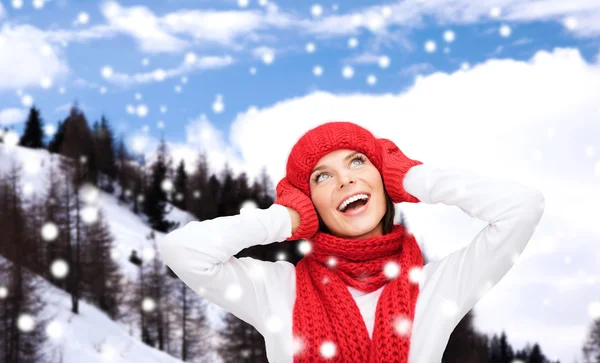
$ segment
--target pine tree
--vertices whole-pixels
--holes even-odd
[[[63,121],[58,121],[57,126],[58,124],[57,130],[53,136],[52,140],[49,142],[48,147],[48,152],[56,154],[60,153],[61,148],[64,141],[65,127],[65,122]]]
[[[600,318],[596,318],[592,323],[588,330],[587,338],[584,345],[582,349],[584,356],[584,363],[596,363],[600,362]]]
[[[35,149],[44,148],[43,137],[43,130],[42,120],[40,116],[40,110],[35,108],[33,105],[30,109],[28,117],[25,125],[25,129],[23,134],[19,141],[19,145],[22,146]]]
[[[203,198],[204,197],[203,193],[207,190],[207,186],[209,177],[209,169],[206,154],[203,152],[199,154],[196,164],[196,168],[189,179],[189,189],[191,192],[191,199],[187,209],[192,214],[200,221],[205,220],[205,210]]]
[[[188,178],[187,173],[185,170],[185,163],[183,158],[178,165],[176,172],[174,183],[174,199],[172,203],[177,207],[182,210],[187,210],[188,196],[188,188],[187,190],[188,182]]]
[[[84,262],[82,268],[86,270],[82,275],[83,291],[82,296],[87,297],[89,301],[97,306],[114,320],[119,316],[119,305],[121,290],[120,283],[122,276],[119,271],[119,266],[111,256],[114,238],[111,233],[108,225],[105,220],[104,212],[99,208],[97,220],[89,224],[84,225],[83,231],[86,239],[86,244]]]
[[[115,154],[115,149],[113,132],[105,116],[101,116],[101,123],[95,122],[94,125],[93,134],[98,171],[102,173],[102,179],[99,180],[98,187],[112,194],[114,190],[113,182],[115,181],[117,174],[117,164]]]
[[[167,145],[162,137],[157,154],[157,159],[152,166],[152,172],[148,188],[144,196],[144,212],[148,218],[149,223],[152,229],[162,232],[167,232],[172,228],[176,226],[176,223],[167,221],[165,217],[167,213],[167,192],[162,184],[167,178],[169,166],[167,151]]]
[[[26,256],[27,246],[21,245],[22,241],[31,241],[31,233],[36,233],[28,223],[29,217],[23,207],[23,202],[20,197],[20,177],[21,169],[13,162],[8,174],[0,179],[0,244],[3,248],[2,254],[9,259],[0,258],[0,276],[1,286],[4,290],[0,305],[0,315],[2,319],[0,331],[3,338],[0,343],[1,350],[0,357],[2,362],[28,363],[41,362],[44,357],[41,349],[45,340],[43,325],[45,321],[41,313],[45,307],[40,294],[42,292],[34,274],[28,270]]]

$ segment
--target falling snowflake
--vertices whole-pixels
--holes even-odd
[[[381,11],[382,15],[387,18],[388,16],[389,18],[392,14],[392,10],[390,6],[384,6]]]
[[[33,4],[34,8],[39,9],[43,8],[45,1],[43,0],[33,0]]]
[[[503,37],[509,37],[511,34],[511,29],[508,25],[504,24],[499,29],[499,34]]]
[[[455,34],[452,30],[448,30],[444,32],[443,37],[446,42],[450,43],[454,41],[455,39]]]
[[[101,69],[101,73],[103,77],[108,79],[109,78],[113,75],[113,69],[109,66],[105,66]]]
[[[283,327],[283,323],[281,318],[277,316],[270,316],[269,318],[268,316],[266,323],[267,329],[271,332],[275,333],[281,331],[282,327]]]
[[[43,226],[41,230],[41,234],[42,238],[46,241],[53,241],[58,235],[58,229],[56,225],[52,222],[48,222],[43,225]]]
[[[422,268],[416,267],[414,267],[409,270],[409,281],[415,284],[417,284],[421,283],[424,277],[424,273]]]
[[[378,63],[381,68],[386,68],[390,66],[391,61],[389,57],[384,55],[385,56],[380,56],[378,60]]]
[[[431,53],[435,52],[435,51],[437,47],[436,42],[432,40],[429,40],[425,42],[424,49],[427,51],[425,52]]]
[[[62,279],[63,278],[68,274],[69,268],[68,264],[64,260],[58,259],[53,262],[51,266],[51,272],[54,277],[58,279]]]
[[[238,0],[238,2],[237,2],[239,7],[244,8],[248,6],[249,2],[248,0]]]
[[[148,113],[148,108],[146,105],[142,104],[141,104],[137,106],[136,110],[136,114],[140,117],[146,117]]]
[[[259,0],[259,5],[262,6],[266,6],[268,3],[268,1],[266,0]]]
[[[60,339],[63,335],[63,328],[60,322],[56,321],[51,321],[46,327],[46,333],[48,337],[54,340]]]
[[[4,286],[0,286],[0,299],[5,299],[8,295],[8,289]]]
[[[156,250],[152,247],[145,247],[142,252],[142,256],[145,261],[149,261],[153,260],[156,256]]]
[[[255,75],[257,71],[255,67],[251,67],[249,70],[249,73],[253,75]]]
[[[135,112],[135,107],[133,105],[129,104],[127,105],[126,106],[126,112],[129,114],[134,114]]]
[[[305,48],[308,53],[312,53],[314,52],[316,48],[314,43],[310,42],[308,43],[307,43]]]
[[[183,84],[186,84],[188,82],[188,78],[186,76],[182,76],[184,77],[180,77],[182,78],[180,79]]]
[[[26,107],[30,107],[33,103],[33,98],[31,95],[25,94],[21,99],[21,103]]]
[[[265,64],[269,64],[273,63],[274,59],[274,53],[272,50],[268,50],[262,55],[262,59]]]
[[[367,78],[367,83],[370,85],[375,85],[377,81],[377,78],[373,75],[369,75]]]
[[[323,68],[321,66],[317,65],[318,66],[313,67],[313,74],[318,77],[322,75],[323,73]]]
[[[348,40],[348,47],[352,48],[356,48],[358,45],[358,40],[355,38],[353,37]]]
[[[563,24],[566,28],[570,30],[574,30],[577,26],[577,19],[571,15],[563,20]]]
[[[227,287],[225,291],[225,298],[230,301],[235,301],[239,300],[242,296],[243,292],[242,287],[236,284],[232,284]]]
[[[66,91],[65,87],[60,87],[59,89],[59,93],[62,94],[64,94]]]
[[[120,259],[121,255],[121,253],[117,250],[119,249],[114,248],[112,249],[111,250],[111,254],[110,252],[111,259],[115,260],[113,261],[118,261]]]
[[[160,129],[164,128],[165,124],[164,125],[164,121],[160,120],[157,123],[157,127]]]
[[[48,77],[43,77],[40,82],[40,86],[45,89],[49,89],[52,85],[52,80]]]
[[[8,146],[12,147],[16,146],[19,142],[20,137],[18,133],[12,130],[10,130],[4,135],[3,139],[3,143]]]
[[[142,96],[139,92],[134,95],[136,96],[134,96],[136,100],[141,100],[142,98]]]
[[[143,58],[141,63],[142,63],[143,66],[148,66],[149,64],[149,59],[147,58]]]
[[[94,206],[87,206],[83,208],[82,207],[81,212],[80,211],[83,222],[89,225],[94,223],[97,222],[98,218],[98,208]]]
[[[194,64],[197,60],[197,57],[195,53],[193,52],[188,52],[185,57],[185,63],[189,65],[190,65]]]
[[[286,254],[285,252],[279,252],[276,256],[277,259],[280,260],[286,260],[287,255]]]
[[[501,13],[501,9],[498,7],[493,7],[490,11],[489,13],[490,17],[495,18],[499,17]]]
[[[354,71],[352,67],[350,66],[345,66],[342,71],[342,74],[344,78],[349,79],[353,77],[354,73]]]
[[[395,319],[394,322],[393,326],[395,331],[400,335],[405,337],[409,335],[410,333],[411,328],[412,324],[411,320],[404,316],[402,316]]]
[[[598,301],[597,301],[589,304],[588,310],[589,314],[592,318],[592,319],[596,319],[600,318],[600,302]]]
[[[23,1],[21,0],[13,0],[12,3],[13,8],[18,9],[22,8],[23,4]]]
[[[173,183],[170,179],[166,178],[168,179],[164,179],[161,184],[161,187],[163,191],[168,192],[172,191],[173,187]]]
[[[18,320],[17,324],[19,329],[23,332],[31,332],[35,328],[35,324],[34,320],[32,316],[28,314],[21,314]]]
[[[445,301],[442,305],[442,311],[444,315],[450,318],[454,318],[458,311],[458,307],[457,304],[450,301]]]
[[[147,312],[153,311],[155,309],[156,305],[155,301],[153,299],[149,298],[144,298],[142,304],[142,309]]]
[[[166,78],[166,73],[162,68],[158,68],[152,74],[154,79],[159,82],[165,80]]]
[[[79,24],[87,24],[89,21],[89,14],[86,12],[80,12],[77,17],[77,21],[75,21]]]
[[[165,113],[167,112],[167,107],[163,105],[161,105],[160,108],[160,112],[164,114]]]
[[[470,68],[470,64],[468,62],[465,62],[461,63],[461,69],[465,71],[469,69]]]
[[[310,253],[312,250],[312,245],[308,240],[304,240],[298,244],[298,250],[302,255],[306,255]]]
[[[386,263],[384,267],[384,274],[388,279],[392,279],[396,278],[399,274],[401,269],[399,264],[398,263],[394,261],[389,261],[391,262]]]
[[[100,88],[100,92],[101,94],[105,94],[107,92],[107,88],[103,86],[103,87]]]
[[[336,354],[336,345],[331,341],[325,341],[320,347],[320,353],[324,358],[329,359],[335,356]]]
[[[222,113],[224,109],[224,104],[222,99],[222,95],[218,94],[212,106],[213,111],[216,113]]]
[[[323,10],[321,5],[320,4],[316,4],[311,7],[311,12],[313,16],[318,17],[322,15]]]

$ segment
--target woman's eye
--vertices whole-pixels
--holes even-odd
[[[320,181],[321,176],[326,175],[328,174],[323,173],[317,176],[317,182]]]

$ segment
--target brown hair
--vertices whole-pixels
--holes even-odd
[[[395,207],[393,202],[387,191],[384,185],[384,193],[386,201],[386,211],[382,219],[383,225],[382,224],[383,235],[390,233],[392,229],[394,223],[395,213]],[[325,233],[332,234],[326,225],[317,211],[317,215],[319,224],[319,231]]]

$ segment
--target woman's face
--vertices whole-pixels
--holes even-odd
[[[311,199],[323,221],[333,235],[345,238],[356,239],[382,235],[383,225],[382,219],[386,211],[386,203],[382,178],[379,172],[376,168],[364,154],[353,150],[341,149],[332,152],[322,157],[316,164],[310,176]],[[357,194],[368,194],[369,196],[366,208],[362,213],[354,215],[341,212],[338,208],[348,197]]]

